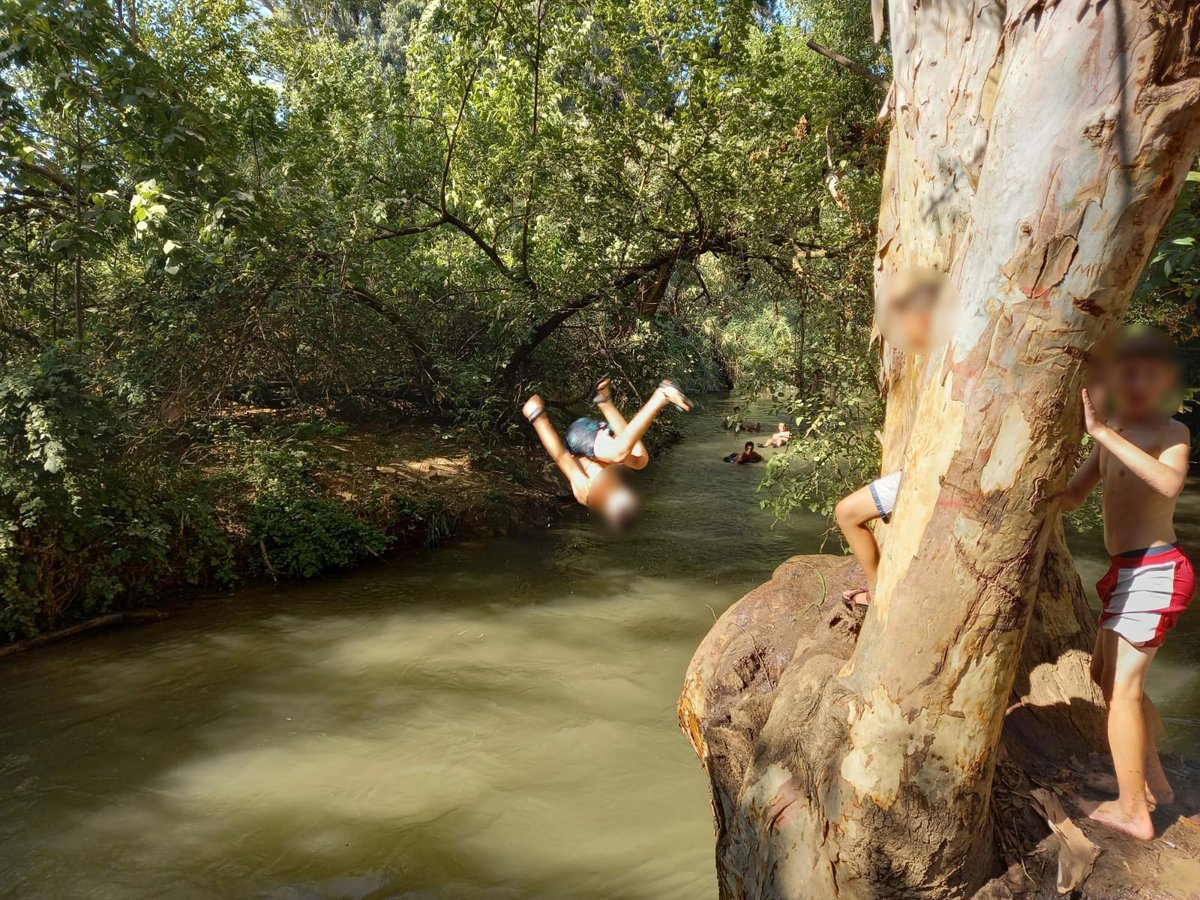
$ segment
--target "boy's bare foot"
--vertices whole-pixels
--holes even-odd
[[[605,375],[597,382],[592,400],[593,405],[598,405],[602,403],[611,401],[611,376]]]
[[[871,599],[869,589],[864,587],[845,591],[842,596],[843,602],[850,606],[869,606]]]
[[[1121,808],[1118,801],[1110,801],[1100,802],[1080,799],[1077,803],[1078,807],[1091,819],[1114,830],[1127,834],[1140,840],[1152,840],[1155,836],[1154,826],[1151,820],[1148,808],[1144,807],[1136,813],[1130,813]]]
[[[691,403],[679,386],[674,380],[668,378],[663,380],[660,384],[658,390],[661,391],[666,400],[674,405],[682,411],[686,412],[690,411],[692,407]]]
[[[531,422],[544,412],[544,404],[541,397],[535,394],[530,397],[523,406],[522,411],[526,418]]]

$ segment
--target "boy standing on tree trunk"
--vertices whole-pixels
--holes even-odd
[[[1177,544],[1173,520],[1177,497],[1182,493],[1188,471],[1190,435],[1185,425],[1171,417],[1178,405],[1179,377],[1175,346],[1163,332],[1146,327],[1125,329],[1119,337],[1103,382],[1113,399],[1114,420],[1105,422],[1103,396],[1085,389],[1082,396],[1086,429],[1096,446],[1074,475],[1063,496],[1063,509],[1077,508],[1100,481],[1104,481],[1103,510],[1105,542],[1112,566],[1097,586],[1103,606],[1091,671],[1108,704],[1108,736],[1119,792],[1118,798],[1085,810],[1094,820],[1143,840],[1155,837],[1148,804],[1173,802],[1173,796],[1146,720],[1155,718],[1143,690],[1146,673],[1159,647],[1194,593],[1195,579],[1192,566]]]

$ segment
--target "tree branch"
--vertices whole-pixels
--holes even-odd
[[[369,239],[369,243],[420,234],[434,229],[447,223],[448,219],[443,215],[431,221],[417,225],[409,226],[398,229],[392,229],[384,226],[384,233],[375,235]]]
[[[41,347],[41,342],[33,333],[25,329],[0,323],[0,333],[21,341],[32,348],[37,349]]]
[[[447,188],[451,165],[461,124],[474,84],[484,60],[482,49],[476,58],[475,63],[468,77],[457,112],[453,128],[448,134],[446,155],[441,175],[439,195],[442,211],[446,212],[447,200]],[[492,31],[499,19],[505,0],[498,0],[489,23],[485,30],[482,43],[485,48]]]
[[[495,246],[489,243],[468,223],[447,210],[444,214],[446,223],[450,224],[474,242],[480,250],[484,252],[504,277],[514,281],[525,281],[533,287],[533,282],[526,277],[520,277],[513,272],[500,256]]]
[[[731,245],[727,239],[684,243],[637,266],[626,270],[621,275],[597,290],[565,304],[533,328],[529,336],[514,352],[503,372],[505,382],[512,383],[538,347],[569,319],[607,296],[613,295],[637,284],[648,277],[662,277],[664,266],[684,260],[694,260],[707,252],[725,250]]]
[[[861,77],[870,81],[878,87],[887,88],[887,81],[870,69],[838,52],[819,44],[814,39],[810,39],[805,43],[810,49]]]
[[[23,159],[16,159],[17,167],[29,173],[37,175],[50,181],[63,190],[73,194],[77,191],[74,183],[62,175],[35,163],[28,162]]]

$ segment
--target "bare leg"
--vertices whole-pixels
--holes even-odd
[[[1146,793],[1149,803],[1169,805],[1174,802],[1174,791],[1163,768],[1158,751],[1156,735],[1164,731],[1159,714],[1150,698],[1143,694],[1142,703],[1143,718],[1146,723]],[[1106,646],[1112,641],[1112,633],[1104,629],[1099,629],[1091,664],[1091,675],[1093,680],[1101,689],[1107,702],[1112,695],[1116,664],[1108,655],[1111,649]],[[1105,790],[1120,791],[1115,777],[1102,775],[1088,780],[1090,786]]]
[[[624,434],[628,427],[628,422],[613,403],[606,387],[597,393],[597,406],[612,430],[618,437]],[[643,469],[649,463],[649,454],[642,441],[638,440],[634,445],[626,459],[622,461],[622,465],[635,470]]]
[[[603,462],[625,464],[628,458],[646,433],[656,417],[669,402],[664,392],[660,389],[656,389],[649,400],[615,437],[605,434],[598,435],[593,454],[594,458]]]
[[[533,395],[524,406],[523,411],[527,418],[533,416],[531,423],[548,454],[557,465],[572,487],[572,492],[579,503],[586,505],[590,484],[590,480],[573,454],[565,447],[560,436],[545,413],[538,414],[538,410],[544,410],[544,405],[539,395]]]
[[[1147,795],[1150,801],[1156,804],[1170,805],[1174,802],[1175,796],[1162,764],[1158,749],[1158,735],[1165,733],[1160,716],[1151,699],[1143,694],[1142,704],[1147,736],[1146,770]]]
[[[866,606],[874,592],[880,559],[879,547],[868,523],[880,517],[868,487],[863,487],[839,501],[835,510],[835,518],[852,553],[863,569],[866,576],[867,588],[866,595],[861,591],[847,591],[843,598]]]
[[[1157,649],[1135,647],[1110,630],[1102,629],[1106,667],[1105,676],[1109,689],[1106,693],[1109,701],[1108,737],[1119,789],[1119,798],[1098,805],[1088,813],[1091,818],[1115,829],[1145,841],[1155,837],[1146,794],[1146,768],[1147,746],[1146,722],[1143,710],[1143,688],[1145,675]],[[1110,682],[1107,669],[1113,670]]]

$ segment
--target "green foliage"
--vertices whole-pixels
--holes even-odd
[[[0,636],[19,637],[70,617],[100,614],[118,601],[143,599],[166,583],[229,583],[232,579],[232,549],[226,535],[213,525],[213,511],[203,490],[175,473],[165,473],[123,442],[130,412],[127,399],[110,385],[92,378],[78,360],[51,350],[27,366],[11,366],[0,384],[0,583],[5,601],[0,607]]]
[[[1152,324],[1165,329],[1182,341],[1193,341],[1200,336],[1200,248],[1196,245],[1200,232],[1200,171],[1192,171],[1143,276],[1130,310],[1130,320]]]
[[[250,545],[262,553],[261,562],[273,575],[307,578],[332,570],[349,568],[367,556],[378,556],[393,542],[377,525],[359,520],[345,506],[324,495],[311,475],[305,450],[286,445],[269,449],[253,444],[247,468],[248,481],[254,490],[254,499],[246,519],[247,539]]]
[[[774,454],[769,460],[762,486],[770,495],[762,504],[783,518],[797,507],[832,519],[834,507],[839,499],[878,477],[881,452],[876,430],[882,425],[883,405],[877,393],[868,391],[837,396],[826,394],[800,398],[789,405],[796,422],[792,429],[793,438],[784,451]],[[861,386],[846,385],[861,392]]]

